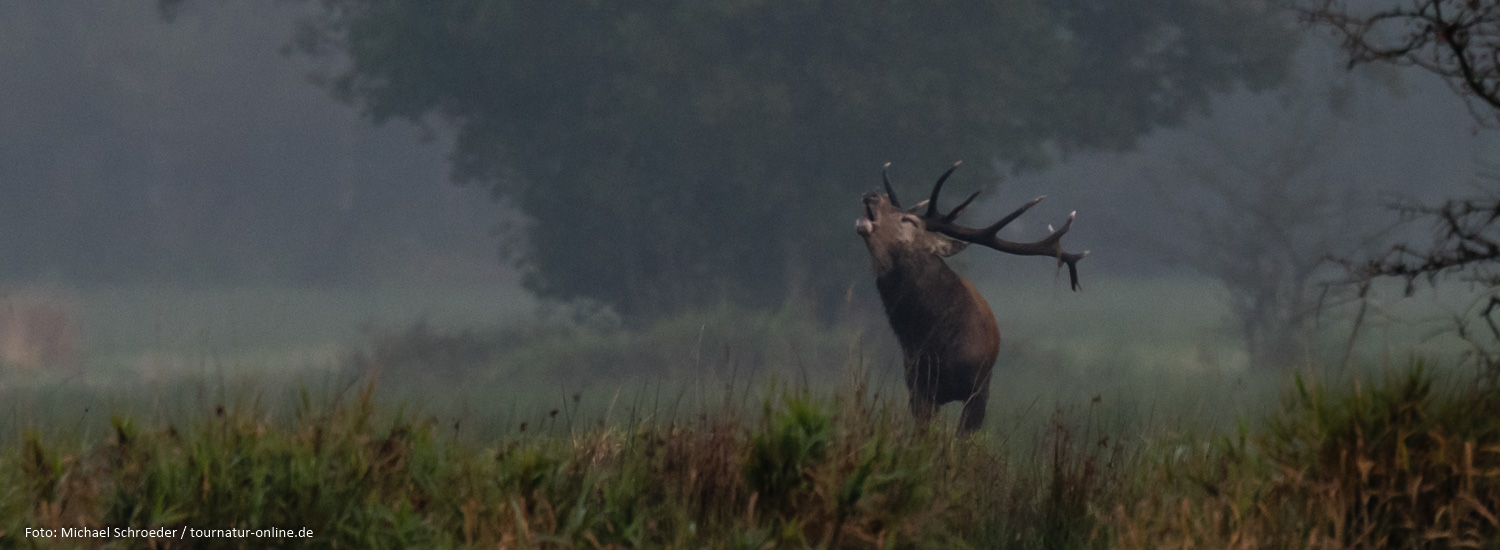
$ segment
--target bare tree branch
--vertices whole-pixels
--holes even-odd
[[[1406,221],[1426,220],[1434,225],[1433,245],[1425,249],[1417,249],[1407,244],[1396,244],[1380,257],[1362,261],[1343,260],[1356,280],[1367,289],[1371,280],[1386,277],[1397,277],[1406,280],[1406,294],[1414,292],[1417,280],[1424,279],[1433,285],[1444,276],[1451,276],[1489,288],[1500,287],[1500,275],[1494,271],[1496,261],[1500,259],[1500,227],[1495,224],[1500,218],[1500,197],[1450,199],[1437,206],[1406,204],[1395,207]]]
[[[1500,4],[1493,0],[1403,0],[1388,9],[1373,11],[1365,9],[1369,4],[1344,0],[1314,0],[1298,8],[1303,21],[1312,26],[1332,29],[1342,40],[1351,68],[1360,64],[1377,63],[1416,67],[1440,76],[1462,97],[1469,101],[1476,100],[1492,109],[1500,110]],[[1500,113],[1475,110],[1471,102],[1470,108],[1482,125],[1500,125]]]

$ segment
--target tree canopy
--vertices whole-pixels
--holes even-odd
[[[1041,168],[1061,154],[1080,149],[1126,150],[1148,131],[1206,109],[1213,93],[1273,86],[1283,77],[1296,37],[1264,2],[1235,0],[952,0],[925,2],[830,0],[775,2],[732,0],[649,2],[462,0],[326,0],[297,41],[308,52],[346,53],[348,64],[327,81],[332,92],[379,122],[395,118],[444,122],[457,133],[452,158],[455,181],[489,186],[528,217],[520,264],[530,269],[529,286],[548,296],[597,299],[630,314],[657,314],[720,301],[771,304],[794,298],[827,307],[868,277],[865,254],[851,228],[861,192],[876,188],[881,164],[892,160],[898,186],[917,194],[955,159],[981,168],[954,183],[980,187],[1002,171]]]

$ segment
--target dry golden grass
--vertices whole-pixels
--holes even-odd
[[[1338,392],[1300,379],[1283,412],[1274,416],[1262,432],[1181,448],[1181,454],[1166,456],[1143,470],[1143,494],[1137,501],[1117,504],[1109,519],[1120,548],[1305,548],[1330,549],[1423,548],[1500,548],[1500,393],[1490,386],[1434,391],[1434,379],[1419,365],[1405,373]]]

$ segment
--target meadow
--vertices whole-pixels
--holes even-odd
[[[76,364],[50,370],[6,363],[0,383],[0,547],[135,547],[838,548],[1500,548],[1500,393],[1459,361],[1459,346],[1430,337],[1430,324],[1380,317],[1347,365],[1332,356],[1271,374],[1245,371],[1214,286],[1199,280],[1098,281],[1080,301],[1045,285],[1023,291],[991,287],[1005,337],[987,426],[973,438],[954,438],[952,409],[925,431],[911,425],[893,343],[876,318],[823,325],[794,310],[750,312],[723,307],[634,327],[592,311],[512,301],[481,289],[431,291],[237,289],[232,291],[155,289],[31,290],[15,295],[56,304],[76,319]],[[73,539],[28,537],[26,529],[185,527],[196,529],[313,529],[313,538]],[[1345,337],[1330,320],[1326,347],[1341,350]]]

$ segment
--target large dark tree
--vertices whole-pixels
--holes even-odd
[[[981,171],[1035,168],[1079,148],[1128,149],[1146,132],[1206,108],[1211,94],[1244,86],[1257,90],[1280,81],[1296,40],[1263,2],[1232,0],[1044,0],[899,2],[894,0],[601,2],[596,0],[529,2],[498,0],[326,0],[298,42],[308,51],[345,53],[349,64],[327,81],[337,97],[359,106],[376,122],[397,118],[443,122],[457,133],[452,157],[455,180],[487,185],[529,218],[524,265],[532,269],[531,286],[549,296],[594,298],[631,314],[654,314],[719,301],[772,304],[791,299],[829,305],[867,277],[864,254],[852,230],[860,193],[875,188],[883,161],[905,182],[926,182],[957,158],[982,168],[954,182],[972,188],[994,179]]]

